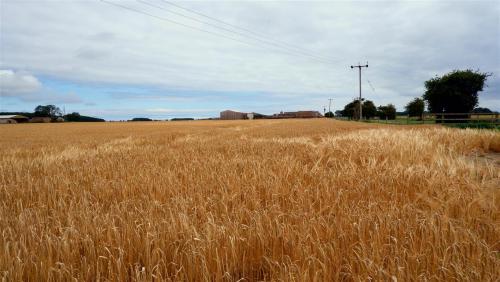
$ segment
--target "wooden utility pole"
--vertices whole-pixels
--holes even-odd
[[[368,67],[368,63],[365,65],[360,65],[359,62],[357,66],[351,66],[351,69],[356,68],[360,69],[359,70],[359,121],[361,121],[362,117],[362,98],[361,81],[361,69],[365,67],[367,68]]]

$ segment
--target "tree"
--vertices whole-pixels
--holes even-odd
[[[333,112],[330,111],[325,113],[325,117],[331,118],[335,117],[334,116]]]
[[[72,113],[64,115],[64,117],[65,121],[72,122],[102,122],[106,121],[104,119],[92,117],[81,115],[77,112],[72,112]]]
[[[34,115],[37,117],[49,117],[53,118],[60,117],[62,114],[61,110],[57,107],[54,105],[48,105],[44,106],[40,105],[36,107],[34,111]]]
[[[350,117],[350,118],[354,119],[358,119],[359,117],[359,99],[355,99],[344,107],[344,110],[341,112],[342,116]],[[376,107],[372,101],[368,100],[364,101],[363,101],[362,105],[363,117],[367,119],[369,119],[375,116],[377,111]]]
[[[352,119],[358,119],[359,117],[359,101],[358,99],[354,99],[354,100],[346,105],[345,106],[342,112],[342,116],[348,117]]]
[[[409,102],[405,107],[405,108],[407,112],[410,117],[416,117],[414,116],[421,117],[422,117],[423,111],[424,113],[425,104],[424,100],[420,98],[415,98],[415,99]]]
[[[363,102],[362,109],[362,113],[364,118],[369,119],[373,118],[375,115],[376,117],[377,109],[375,105],[372,101],[368,100],[367,100]]]
[[[422,98],[427,102],[430,113],[470,113],[478,103],[478,92],[483,90],[484,84],[486,80],[492,74],[466,69],[468,70],[455,70],[441,77],[437,76],[425,82],[425,86],[426,90]]]
[[[64,117],[66,121],[75,122],[80,121],[81,117],[81,115],[77,112],[73,112],[73,113],[65,115]]]
[[[396,117],[396,109],[394,105],[393,104],[389,104],[385,106],[379,106],[377,112],[380,119],[385,119],[394,120]]]
[[[342,116],[346,117],[353,118],[353,119],[357,117],[359,112],[357,109],[359,109],[359,104],[358,100],[353,100],[353,101],[344,106],[344,108],[341,113],[342,115]]]

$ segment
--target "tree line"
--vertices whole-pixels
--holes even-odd
[[[40,117],[49,117],[53,119],[60,117],[64,118],[65,121],[72,122],[103,122],[106,120],[102,119],[88,116],[84,116],[77,112],[73,112],[68,114],[63,114],[60,108],[54,105],[38,105],[34,110],[34,115]]]
[[[424,85],[426,90],[421,97],[417,97],[410,101],[405,107],[405,113],[411,117],[422,117],[426,107],[429,113],[461,113],[465,115],[457,115],[453,118],[462,118],[470,113],[493,113],[487,108],[477,108],[478,102],[478,93],[483,90],[487,78],[493,74],[468,69],[466,70],[456,70],[446,74],[441,77],[437,76],[426,81]],[[354,119],[359,119],[359,104],[361,101],[362,113],[364,119],[371,119],[375,117],[382,119],[396,119],[396,107],[392,104],[376,107],[372,101],[363,99],[355,99],[343,107],[345,108],[337,113],[342,116]],[[324,115],[328,117],[333,117],[333,113],[330,112]]]
[[[44,117],[49,118],[54,121],[61,117],[64,121],[73,122],[104,122],[104,119],[87,116],[81,115],[77,112],[73,112],[68,114],[64,114],[58,106],[54,105],[38,105],[33,112],[5,112],[0,114],[5,115],[21,115],[25,116],[29,118],[40,117]]]

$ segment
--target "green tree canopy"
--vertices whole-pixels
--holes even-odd
[[[54,105],[44,105],[46,106],[38,105],[34,110],[34,115],[38,117],[49,117],[53,118],[58,117],[62,115],[62,113],[60,109]]]
[[[152,119],[148,118],[141,117],[138,117],[134,118],[131,120],[129,121],[152,121]]]
[[[372,101],[368,100],[367,100],[363,102],[362,109],[362,114],[364,118],[369,119],[370,119],[376,116],[377,110],[376,106],[375,105]]]
[[[437,76],[425,82],[426,91],[423,96],[423,98],[427,103],[430,112],[437,113],[469,113],[478,105],[478,92],[483,90],[484,84],[486,80],[491,74],[468,70],[455,70],[441,77]]]
[[[379,106],[378,109],[377,113],[380,119],[385,119],[394,120],[396,117],[396,109],[394,105],[393,104],[389,104],[385,106]]]
[[[353,101],[344,106],[344,108],[342,111],[342,116],[351,118],[355,118],[357,116],[358,108],[358,100],[353,100]]]
[[[66,119],[64,120],[73,122],[80,121],[81,116],[78,112],[75,112],[68,114],[63,117]]]
[[[359,117],[359,99],[355,99],[344,107],[344,110],[340,113],[342,113],[342,116],[349,117],[354,119],[358,119]],[[376,106],[375,106],[373,102],[369,100],[365,100],[362,104],[362,113],[364,118],[369,119],[375,116],[377,112]]]
[[[422,116],[423,112],[424,112],[425,104],[424,100],[420,98],[415,98],[415,99],[409,102],[405,107],[406,110],[409,116],[413,117],[418,116],[418,117]]]

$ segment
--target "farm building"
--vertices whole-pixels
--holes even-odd
[[[51,118],[49,117],[34,117],[28,122],[33,123],[49,123],[51,122]]]
[[[223,120],[236,120],[247,119],[247,113],[233,111],[229,110],[225,110],[225,111],[220,112],[220,119]]]
[[[246,118],[250,120],[255,119],[262,119],[269,118],[269,116],[262,114],[253,112],[246,114]]]
[[[277,118],[319,118],[323,116],[317,111],[306,111],[284,112],[280,112],[279,114],[275,114],[271,116],[268,116],[261,114],[253,112],[249,113],[239,112],[227,110],[220,112],[220,120],[231,120],[254,119]]]
[[[274,117],[279,118],[318,118],[322,117],[321,113],[320,113],[317,111],[296,111],[294,112],[280,112],[279,114],[275,114]]]
[[[297,111],[296,114],[297,118],[318,118],[322,117],[321,113],[317,111]]]
[[[28,121],[28,117],[27,117],[20,115],[0,115],[0,124],[10,124],[26,122]]]

